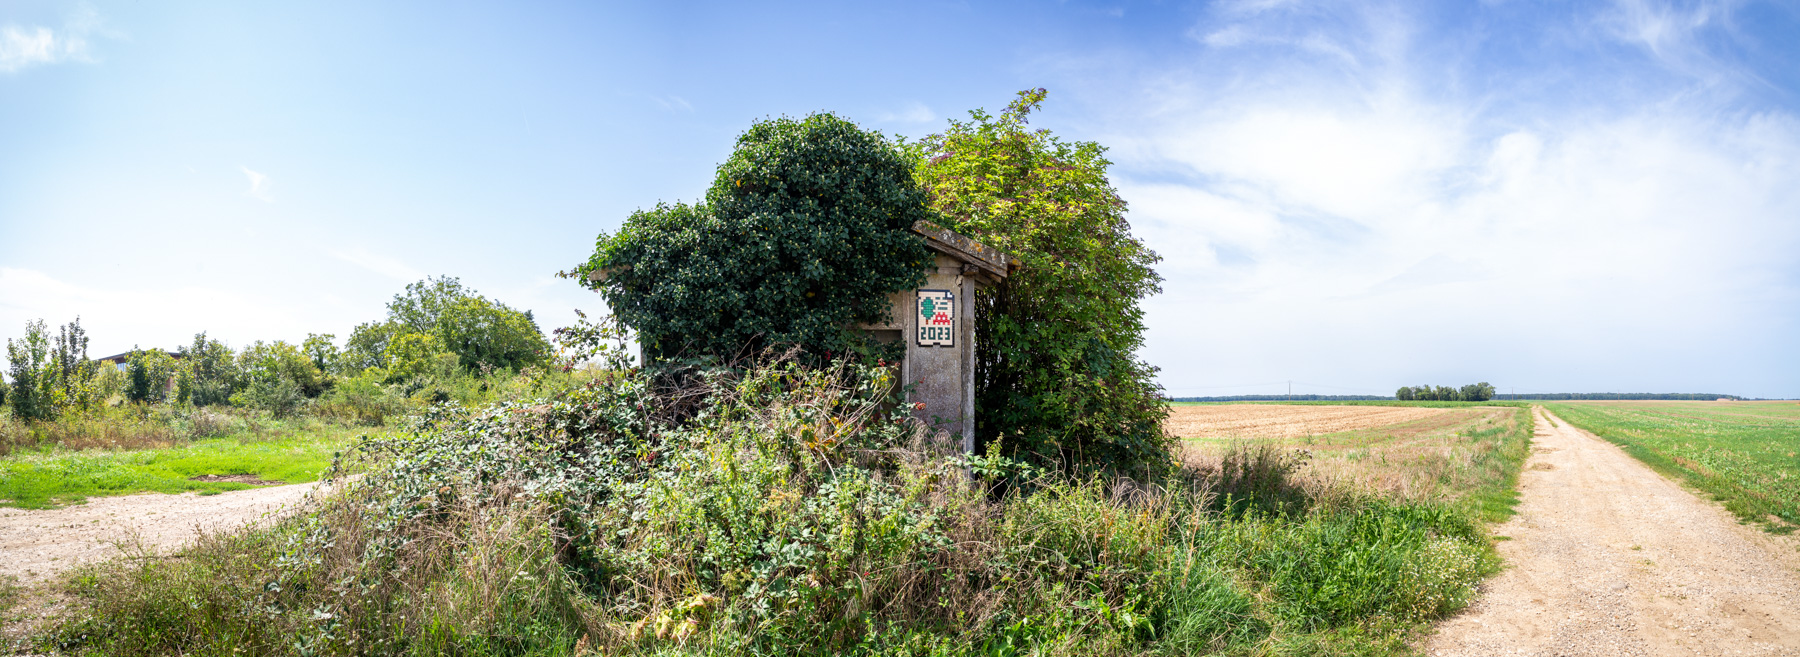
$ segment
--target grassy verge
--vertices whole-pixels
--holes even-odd
[[[1247,444],[1152,482],[1063,479],[999,457],[965,457],[911,425],[891,406],[885,370],[819,372],[774,365],[760,370],[709,375],[675,390],[630,375],[562,398],[426,417],[419,433],[363,441],[348,462],[365,474],[311,511],[267,526],[207,537],[173,558],[128,558],[83,568],[71,583],[73,599],[33,650],[78,654],[843,655],[1403,655],[1419,629],[1465,605],[1498,564],[1474,503],[1398,495],[1300,477],[1304,453]],[[1479,489],[1501,486],[1514,453],[1504,446],[1447,452],[1441,474]],[[1482,446],[1515,438],[1516,415],[1499,410],[1441,442]]]
[[[331,462],[333,455],[370,430],[317,424],[306,431],[256,434],[250,433],[203,439],[175,447],[133,450],[67,450],[47,448],[16,452],[0,461],[0,506],[35,509],[82,502],[88,497],[148,492],[177,493],[199,490],[202,494],[250,488],[246,483],[191,480],[198,475],[253,475],[263,480],[299,483],[314,481]]]
[[[1744,521],[1757,524],[1774,533],[1790,533],[1800,526],[1800,405],[1793,402],[1656,402],[1550,403],[1544,406],[1570,424],[1608,440],[1661,473],[1713,496]]]

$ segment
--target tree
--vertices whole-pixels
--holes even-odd
[[[550,346],[529,312],[518,311],[466,288],[455,277],[434,277],[411,284],[389,304],[387,321],[358,325],[347,341],[340,366],[345,374],[383,365],[388,346],[396,339],[407,334],[428,334],[434,336],[470,370],[486,366],[511,370],[542,362],[549,354]],[[308,341],[315,347],[322,346],[316,341]]]
[[[382,366],[388,344],[397,336],[406,332],[406,327],[398,323],[387,321],[363,323],[354,328],[337,364],[339,374],[344,375],[357,373],[370,368]]]
[[[55,410],[49,395],[49,382],[45,379],[49,361],[49,342],[45,323],[42,319],[27,321],[25,335],[19,340],[7,339],[7,347],[12,393],[9,397],[14,417],[26,421],[48,419],[54,415]]]
[[[315,366],[319,371],[328,373],[332,371],[335,364],[339,359],[340,353],[334,343],[335,334],[319,334],[309,333],[302,346],[302,350],[313,362]]]
[[[89,383],[97,370],[96,364],[87,357],[89,339],[78,318],[62,326],[53,343],[49,365],[54,403],[58,406],[71,406],[85,411],[90,409],[97,403]]]
[[[1459,396],[1460,400],[1465,401],[1478,402],[1487,401],[1492,398],[1495,392],[1494,387],[1486,382],[1482,382],[1474,384],[1466,385],[1459,390]]]
[[[388,373],[388,382],[397,382],[414,380],[424,376],[440,376],[456,370],[460,360],[434,335],[423,333],[406,333],[389,343],[384,356],[384,367]]]
[[[187,348],[177,375],[177,401],[202,406],[228,404],[232,395],[240,391],[242,386],[241,375],[233,350],[219,340],[208,338],[205,332],[195,334],[192,344]]]
[[[1415,395],[1413,389],[1406,386],[1402,386],[1397,391],[1395,396],[1397,400],[1406,401],[1410,401],[1415,399]]]
[[[128,376],[127,397],[129,401],[136,403],[160,403],[166,400],[170,380],[177,372],[177,363],[170,355],[160,349],[140,350],[135,348],[128,357]]]
[[[591,259],[575,270],[582,283],[598,291],[616,316],[636,332],[651,358],[697,355],[731,358],[769,346],[794,345],[814,355],[869,347],[851,325],[882,320],[890,311],[889,294],[919,285],[932,255],[924,241],[907,230],[917,221],[933,219],[906,159],[885,139],[833,114],[815,114],[800,120],[785,118],[756,122],[738,140],[732,156],[721,166],[702,204],[661,204],[632,214],[617,234],[600,234]]]
[[[1160,278],[1150,267],[1160,258],[1130,233],[1125,204],[1107,178],[1105,148],[1095,143],[1064,141],[1043,130],[1028,130],[1028,115],[1039,107],[1046,93],[1039,89],[1022,92],[998,117],[974,110],[969,121],[952,121],[948,131],[909,146],[916,163],[915,174],[950,227],[1020,259],[1024,265],[1002,283],[983,290],[976,298],[977,440],[983,445],[999,439],[1003,453],[1076,468],[1131,470],[1167,464],[1172,440],[1161,428],[1167,411],[1153,377],[1156,370],[1135,357],[1143,342],[1141,299],[1159,291]]]
[[[245,382],[244,388],[272,388],[284,381],[291,383],[298,392],[308,398],[317,397],[327,389],[327,377],[300,348],[292,344],[277,340],[269,343],[257,341],[244,348],[237,356],[237,366]]]

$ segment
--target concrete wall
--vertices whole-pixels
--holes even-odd
[[[945,431],[966,450],[972,449],[974,428],[973,423],[974,316],[973,298],[977,286],[974,280],[962,274],[962,261],[937,253],[933,268],[927,272],[927,281],[917,289],[928,290],[947,290],[955,294],[954,346],[920,346],[917,338],[921,318],[917,306],[917,290],[907,290],[891,295],[892,322],[860,326],[868,331],[897,330],[907,346],[907,356],[902,365],[901,380],[914,388],[907,402],[923,402],[926,407],[912,411],[914,416],[931,426]]]

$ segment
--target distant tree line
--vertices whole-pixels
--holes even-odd
[[[1518,400],[1687,400],[1699,400],[1708,401],[1720,399],[1742,400],[1746,398],[1733,395],[1706,393],[1539,393],[1535,394],[1496,394],[1495,399]]]
[[[1305,394],[1301,395],[1249,395],[1194,397],[1182,397],[1168,398],[1168,401],[1179,402],[1231,402],[1254,401],[1379,401],[1392,399],[1391,397],[1370,395],[1326,395]]]
[[[0,401],[18,421],[38,421],[91,412],[104,406],[170,404],[189,407],[230,405],[265,410],[280,418],[331,393],[338,405],[376,422],[386,412],[364,412],[374,408],[397,407],[416,397],[421,404],[449,399],[447,389],[494,372],[509,373],[547,362],[553,350],[529,311],[516,310],[464,288],[456,278],[444,277],[415,282],[389,304],[386,320],[358,325],[341,350],[331,334],[311,334],[301,343],[255,341],[238,351],[201,331],[187,347],[170,352],[159,349],[134,349],[116,362],[89,358],[87,334],[77,318],[53,334],[42,319],[28,322],[22,338],[6,340],[7,372],[0,389]]]
[[[1486,382],[1482,382],[1455,388],[1444,386],[1404,386],[1398,389],[1395,398],[1402,401],[1470,401],[1475,402],[1486,401],[1495,398],[1495,387]]]

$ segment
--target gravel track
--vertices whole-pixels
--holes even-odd
[[[1521,477],[1518,514],[1494,532],[1512,538],[1498,543],[1508,569],[1484,585],[1482,598],[1464,613],[1443,623],[1425,645],[1425,654],[1448,656],[1525,655],[1800,655],[1800,555],[1794,544],[1742,524],[1716,504],[1703,501],[1605,441],[1539,411],[1533,452]]]
[[[255,488],[204,496],[193,493],[174,495],[155,493],[90,498],[88,502],[57,509],[42,510],[0,509],[0,577],[11,576],[27,587],[39,584],[77,565],[119,555],[118,544],[135,541],[165,551],[188,543],[199,531],[233,528],[298,505],[317,484],[301,484]]]

